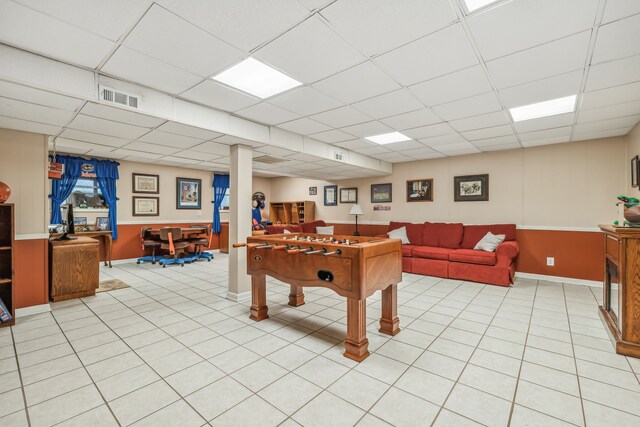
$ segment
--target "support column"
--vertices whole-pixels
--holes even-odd
[[[229,214],[229,243],[246,242],[247,237],[251,236],[251,204],[252,190],[252,147],[241,145],[233,145],[230,151],[230,191]],[[251,278],[247,273],[247,248],[234,249],[230,247],[228,261],[228,287],[227,298],[236,301],[247,299],[251,296]]]

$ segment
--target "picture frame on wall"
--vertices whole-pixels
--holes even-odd
[[[429,202],[433,201],[433,179],[422,179],[418,180],[407,180],[407,202]]]
[[[337,185],[331,185],[329,186],[324,186],[324,206],[337,206]]]
[[[386,183],[382,184],[371,184],[371,203],[388,203],[392,202],[392,183]]]
[[[195,179],[178,177],[176,180],[176,209],[201,209],[201,179]]]
[[[74,217],[74,225],[87,225],[87,217]]]
[[[489,174],[481,174],[479,175],[455,176],[454,179],[454,202],[477,201],[489,201]]]
[[[110,230],[110,226],[109,217],[97,217],[96,221],[95,228],[98,231],[108,231]]]
[[[634,188],[638,187],[638,176],[640,164],[639,163],[639,156],[637,155],[631,159],[631,186]]]
[[[309,195],[317,195],[317,187],[309,187]]]
[[[357,195],[358,189],[356,188],[341,188],[340,191],[340,203],[357,203]]]
[[[133,216],[159,216],[159,197],[137,196],[132,196]]]
[[[132,193],[140,193],[159,194],[159,175],[132,173]]]

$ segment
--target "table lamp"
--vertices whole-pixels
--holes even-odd
[[[356,204],[354,205],[353,205],[349,214],[350,215],[355,215],[355,230],[353,235],[355,236],[359,236],[360,234],[358,230],[358,215],[363,215],[364,213],[360,205]]]

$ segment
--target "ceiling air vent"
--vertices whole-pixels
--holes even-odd
[[[267,155],[263,155],[265,156],[255,157],[253,160],[256,162],[268,164],[276,164],[284,162],[288,161],[287,160],[273,157]]]
[[[118,90],[103,86],[99,86],[100,94],[100,99],[105,102],[115,104],[129,108],[138,109],[141,98],[139,95],[128,93]]]

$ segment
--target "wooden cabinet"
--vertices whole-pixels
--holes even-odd
[[[0,327],[15,325],[14,287],[14,253],[15,249],[14,232],[14,204],[0,204],[0,298],[6,307],[12,318],[9,322],[0,323]]]
[[[603,304],[599,308],[600,316],[607,327],[614,342],[617,353],[629,356],[640,357],[640,228],[622,227],[617,227],[606,225],[599,225],[604,234],[603,249],[604,253],[605,273],[603,291]]]
[[[222,253],[228,253],[229,251],[229,223],[221,223],[221,229],[219,235],[219,251]]]
[[[279,223],[284,224],[297,224],[315,221],[315,201],[291,201],[289,202],[274,202],[270,203],[269,220],[275,224]]]
[[[55,302],[94,295],[99,285],[99,242],[91,238],[78,236],[76,240],[50,241],[49,264],[50,299]]]

